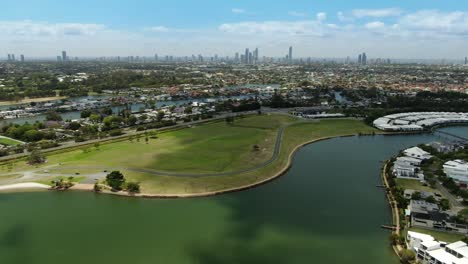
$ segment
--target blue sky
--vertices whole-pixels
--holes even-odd
[[[230,55],[247,47],[259,47],[265,56],[282,56],[288,46],[293,45],[298,56],[326,57],[338,57],[351,56],[364,50],[376,57],[421,58],[455,58],[468,55],[468,1],[458,0],[385,0],[381,1],[359,0],[292,0],[286,1],[248,0],[175,0],[167,1],[133,0],[82,0],[78,1],[60,0],[20,0],[12,1],[2,0],[2,15],[0,19],[0,53],[24,53],[31,56],[51,56],[64,49],[78,56],[146,55],[157,54],[189,55],[201,53],[207,55]]]

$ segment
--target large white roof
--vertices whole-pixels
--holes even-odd
[[[406,131],[423,130],[427,127],[443,124],[450,123],[468,123],[468,113],[442,112],[411,112],[407,113],[401,113],[389,115],[377,119],[373,122],[374,126],[381,130],[394,131]]]

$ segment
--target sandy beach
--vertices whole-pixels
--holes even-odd
[[[32,182],[29,182],[25,183],[21,183],[6,185],[0,186],[0,191],[16,190],[27,189],[48,189],[50,186],[43,184],[36,183]]]

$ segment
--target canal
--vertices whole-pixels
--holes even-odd
[[[36,264],[131,263],[145,264],[150,263],[180,264],[189,263],[211,264],[220,263],[315,263],[328,264],[341,263],[360,264],[364,263],[383,264],[394,264],[398,263],[389,246],[388,238],[389,232],[381,229],[379,225],[390,223],[391,217],[383,191],[375,187],[380,181],[379,173],[383,161],[407,147],[440,139],[435,136],[427,134],[404,136],[372,136],[340,138],[320,142],[306,146],[296,153],[291,170],[284,176],[275,181],[251,190],[214,197],[179,200],[150,200],[123,198],[87,193],[58,193],[54,192],[11,194],[0,194],[0,263]],[[468,137],[468,127],[447,128],[452,133]]]

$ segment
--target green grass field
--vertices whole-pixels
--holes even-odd
[[[0,137],[0,144],[9,146],[13,146],[21,144],[21,142],[8,138],[4,137]]]
[[[433,189],[429,186],[426,186],[417,180],[407,179],[396,179],[396,184],[403,189],[410,189],[422,192],[425,192],[440,193],[437,189]]]
[[[216,122],[185,129],[158,134],[158,139],[152,139],[146,144],[144,138],[139,141],[125,141],[103,144],[97,148],[91,147],[54,154],[47,155],[47,163],[36,167],[30,166],[24,161],[16,161],[13,166],[0,165],[0,175],[14,172],[34,170],[40,173],[47,169],[47,173],[56,175],[61,174],[78,174],[83,175],[97,173],[107,170],[117,169],[122,171],[128,179],[141,182],[143,192],[152,193],[194,193],[226,189],[253,183],[272,176],[287,164],[288,157],[292,150],[298,145],[308,141],[320,138],[351,134],[376,132],[374,129],[357,120],[323,120],[319,122],[301,122],[294,118],[284,115],[263,115],[236,119],[233,125],[229,125],[224,122]],[[275,162],[263,168],[251,172],[228,176],[196,177],[178,177],[160,176],[132,171],[125,168],[141,168],[162,171],[184,173],[213,173],[228,172],[252,167],[268,160],[272,157],[279,128],[287,124],[293,124],[285,129],[279,157]],[[50,180],[45,173],[43,178],[36,181]],[[259,145],[259,150],[254,152],[253,145]]]
[[[436,240],[451,243],[459,241],[463,239],[465,235],[461,234],[449,233],[423,229],[415,228],[410,228],[409,231],[412,231],[429,235],[433,236]]]

